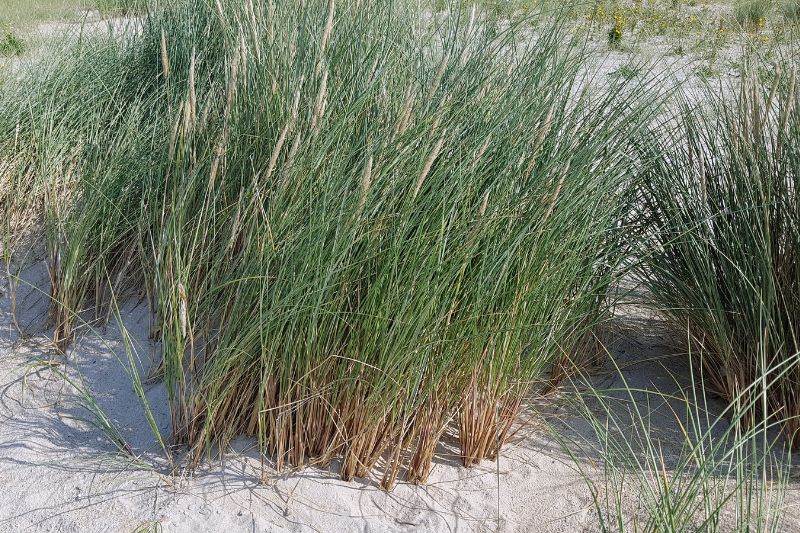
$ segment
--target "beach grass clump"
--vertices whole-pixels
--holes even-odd
[[[134,15],[146,12],[148,5],[148,0],[94,0],[93,5],[102,15],[109,16]]]
[[[172,409],[173,439],[189,446],[193,462],[239,435],[252,435],[277,467],[340,462],[342,478],[365,477],[377,468],[382,485],[391,487],[402,472],[410,482],[425,482],[444,431],[456,431],[465,466],[493,457],[513,434],[526,397],[555,384],[570,360],[582,358],[593,329],[605,317],[607,289],[620,274],[629,247],[626,226],[638,160],[630,155],[630,139],[643,129],[652,100],[643,81],[618,81],[595,93],[581,74],[585,51],[551,19],[542,33],[521,39],[525,21],[501,20],[479,10],[427,17],[414,2],[307,1],[300,4],[255,0],[244,2],[189,0],[159,9],[123,38],[81,42],[45,76],[34,74],[16,100],[18,111],[3,114],[4,149],[21,142],[19,169],[42,184],[36,197],[48,244],[55,342],[65,352],[79,315],[108,316],[109,295],[137,289],[149,300],[153,314],[152,334],[162,349],[151,374],[164,381]]]
[[[800,0],[785,0],[783,4],[783,8],[782,10],[784,19],[786,22],[795,24],[800,22]]]
[[[24,40],[11,28],[4,25],[0,21],[0,57],[10,57],[19,56],[23,54],[27,48]]]
[[[721,408],[704,384],[702,376],[689,371],[688,375],[674,374],[675,368],[666,369],[675,381],[657,380],[669,388],[637,388],[626,376],[635,379],[629,369],[616,368],[618,386],[595,388],[588,377],[580,380],[575,394],[565,394],[563,401],[574,408],[577,416],[561,421],[571,432],[553,428],[564,448],[583,473],[587,456],[601,459],[602,475],[584,471],[601,531],[642,531],[773,532],[785,529],[785,499],[791,484],[792,452],[781,437],[779,420],[763,421],[758,424],[747,423],[747,414],[766,399],[764,394],[786,370],[785,364],[767,370],[767,375],[760,376],[767,388],[758,381],[747,388],[729,405]],[[692,352],[691,357],[701,360],[705,354]],[[633,501],[628,493],[637,494]]]
[[[141,127],[142,114],[152,112],[140,88],[130,86],[119,66],[130,60],[125,43],[110,39],[98,39],[80,47],[50,50],[59,61],[38,63],[29,76],[3,86],[0,120],[4,142],[1,148],[3,166],[0,202],[6,215],[5,238],[8,243],[16,243],[37,231],[42,235],[48,258],[51,303],[50,314],[56,347],[63,351],[72,337],[72,330],[91,295],[103,301],[105,290],[110,288],[109,276],[120,271],[107,263],[131,261],[134,256],[120,244],[136,237],[142,179],[136,174],[149,172],[153,129]],[[94,305],[94,311],[99,314],[101,305]]]
[[[771,2],[768,0],[740,0],[734,4],[734,17],[737,23],[743,28],[750,31],[762,28],[766,23],[769,14],[771,9]]]
[[[735,90],[711,89],[704,93],[708,104],[693,108],[685,104],[680,123],[659,148],[666,154],[643,182],[648,239],[642,253],[647,263],[642,273],[661,309],[681,328],[689,328],[692,341],[704,351],[701,374],[711,388],[729,402],[752,405],[743,390],[764,399],[739,418],[751,424],[762,418],[781,421],[788,438],[797,446],[800,412],[796,394],[800,380],[797,358],[800,351],[800,303],[798,287],[800,280],[800,216],[798,198],[800,155],[796,141],[800,132],[797,71],[790,60],[773,69],[770,82],[750,70]]]

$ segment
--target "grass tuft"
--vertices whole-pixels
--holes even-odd
[[[26,42],[19,36],[15,32],[12,28],[4,27],[0,23],[0,57],[12,57],[22,55],[26,49]]]
[[[783,4],[783,17],[786,22],[797,24],[796,23],[800,22],[800,0],[785,0]]]
[[[766,399],[749,413],[749,426],[761,418],[782,420],[787,437],[796,445],[800,419],[800,405],[795,396],[800,377],[796,368],[781,375],[767,391],[754,385],[768,370],[792,360],[800,353],[798,283],[800,279],[800,215],[797,198],[800,157],[795,141],[800,133],[797,71],[791,61],[786,61],[773,71],[772,80],[763,83],[755,71],[749,71],[735,90],[706,90],[705,105],[694,107],[684,104],[680,123],[658,149],[665,153],[645,183],[645,209],[649,234],[643,254],[649,259],[643,273],[660,307],[679,325],[689,326],[693,342],[710,355],[704,360],[704,374],[710,387],[731,403],[748,389]]]
[[[172,410],[173,440],[187,444],[196,463],[212,448],[242,434],[253,435],[278,468],[342,460],[342,478],[365,477],[378,467],[382,485],[390,488],[402,474],[413,483],[427,480],[439,439],[450,428],[459,434],[462,460],[467,467],[495,457],[514,431],[524,397],[547,390],[563,376],[564,360],[584,357],[592,329],[608,315],[607,289],[620,276],[630,246],[624,230],[638,162],[628,156],[630,136],[643,129],[654,100],[645,79],[617,80],[596,93],[580,73],[587,50],[562,30],[563,21],[539,16],[543,31],[530,38],[530,19],[501,19],[481,10],[457,11],[438,21],[419,13],[415,2],[390,1],[353,3],[311,0],[300,6],[291,3],[188,0],[158,9],[125,37],[89,40],[68,47],[47,69],[31,73],[4,96],[12,104],[0,111],[3,153],[10,154],[7,212],[21,225],[42,221],[48,250],[55,345],[66,352],[81,318],[108,320],[111,294],[144,292],[153,310],[152,334],[163,350],[153,373],[165,382]]]
[[[739,0],[734,5],[734,17],[738,24],[748,31],[751,31],[763,28],[765,25],[771,9],[771,4],[769,0]]]
[[[579,392],[564,398],[576,415],[560,422],[564,427],[554,428],[563,447],[582,472],[591,493],[600,531],[678,531],[775,532],[784,528],[784,499],[789,488],[792,454],[779,434],[780,419],[753,425],[747,423],[748,413],[766,398],[757,383],[743,391],[727,408],[720,410],[703,385],[702,375],[673,376],[675,393],[668,389],[638,388],[626,380],[626,371],[616,366],[618,387],[594,388],[587,377],[577,381]],[[777,384],[768,375],[778,377],[797,370],[800,359],[794,358],[761,376],[769,386]],[[582,471],[587,457],[600,459],[604,469],[599,476]],[[700,368],[706,354],[691,353]]]

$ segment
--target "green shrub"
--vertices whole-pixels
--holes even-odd
[[[612,16],[613,23],[608,32],[608,41],[611,48],[617,49],[621,48],[625,27],[625,20],[622,14],[618,11]]]
[[[622,78],[626,80],[631,80],[642,74],[642,67],[634,63],[628,63],[620,66],[609,74],[610,76]]]

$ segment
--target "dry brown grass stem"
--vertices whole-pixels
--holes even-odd
[[[389,430],[387,422],[383,420],[367,423],[364,418],[366,414],[362,405],[353,404],[353,409],[348,432],[349,437],[346,446],[341,472],[342,480],[349,481],[356,477],[365,477],[376,463],[388,445]]]
[[[461,454],[463,463],[465,467],[475,466],[485,459],[494,459],[501,448],[514,434],[513,427],[521,409],[521,397],[510,392],[498,397],[496,393],[479,384],[474,378],[463,397],[459,415],[459,438],[461,446]]]
[[[436,447],[447,425],[448,419],[448,406],[444,401],[440,400],[437,394],[433,394],[432,398],[414,414],[414,430],[416,441],[414,452],[409,461],[406,476],[407,481],[414,483],[424,483],[428,480]]]
[[[392,490],[396,483],[403,463],[403,448],[400,442],[394,442],[403,440],[399,437],[395,439],[391,439],[394,444],[391,444],[389,454],[383,476],[381,480],[381,487],[388,491]],[[397,433],[402,436],[402,431]]]

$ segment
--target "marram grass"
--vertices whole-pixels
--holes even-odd
[[[693,342],[703,350],[702,373],[708,385],[729,402],[750,405],[747,416],[738,416],[751,425],[760,418],[782,423],[788,438],[797,446],[800,426],[800,403],[797,396],[800,376],[797,360],[800,349],[800,202],[797,179],[800,175],[800,113],[798,72],[791,61],[782,61],[770,69],[771,74],[758,76],[753,68],[732,91],[707,90],[704,104],[693,108],[685,104],[678,129],[658,146],[664,155],[643,182],[647,233],[643,274],[658,304],[678,324],[690,330]],[[764,400],[754,404],[748,394]]]
[[[573,414],[557,424],[572,428],[554,427],[554,436],[582,474],[591,493],[599,531],[662,532],[703,531],[712,532],[776,532],[786,530],[785,512],[789,503],[786,498],[791,485],[792,454],[780,432],[781,420],[763,420],[758,424],[747,423],[748,412],[764,401],[766,392],[791,369],[782,363],[777,368],[768,368],[762,382],[756,381],[720,412],[704,387],[702,377],[691,373],[682,380],[679,373],[675,378],[674,392],[669,389],[638,388],[626,379],[626,373],[633,378],[634,372],[616,366],[618,387],[596,389],[585,375],[576,381],[574,395],[567,390],[560,400],[569,407],[564,411]],[[586,456],[597,458],[602,465],[602,474],[585,469]],[[702,359],[705,354],[690,352],[690,357]]]
[[[580,74],[585,54],[579,43],[564,39],[559,21],[546,18],[537,30],[476,11],[434,15],[402,1],[242,2],[190,0],[152,12],[123,38],[82,42],[44,74],[32,74],[9,98],[16,106],[2,113],[3,154],[17,153],[9,176],[34,199],[6,205],[20,220],[42,220],[49,253],[55,343],[66,352],[80,313],[107,317],[110,294],[140,287],[154,311],[152,332],[162,350],[151,374],[165,382],[172,409],[174,439],[189,446],[194,462],[239,434],[253,435],[278,467],[341,461],[342,478],[364,477],[374,471],[388,488],[400,477],[424,483],[444,431],[456,427],[465,466],[493,457],[512,434],[526,395],[542,389],[581,348],[605,312],[605,296],[628,252],[626,224],[638,162],[629,152],[629,141],[645,124],[651,99],[644,87],[617,83],[591,92]]]

